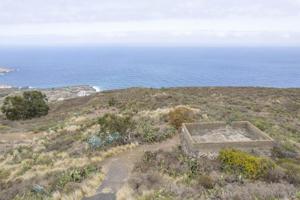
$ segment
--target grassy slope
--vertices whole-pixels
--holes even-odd
[[[88,152],[85,148],[86,137],[98,128],[92,125],[96,118],[108,112],[125,113],[130,113],[135,115],[137,119],[144,113],[152,114],[156,112],[160,114],[157,119],[161,124],[168,123],[163,120],[163,109],[171,108],[177,105],[188,105],[199,110],[197,117],[199,121],[208,121],[223,120],[227,121],[238,120],[248,120],[277,140],[292,148],[300,142],[300,89],[243,88],[184,88],[154,89],[132,88],[131,89],[108,91],[91,95],[91,96],[72,99],[50,104],[51,109],[48,116],[32,120],[17,122],[11,122],[6,120],[0,115],[0,132],[5,135],[12,134],[29,134],[35,131],[36,137],[31,148],[24,153],[14,152],[3,157],[0,164],[4,166],[10,174],[2,172],[3,180],[0,186],[3,193],[0,193],[3,199],[7,199],[17,192],[25,192],[28,188],[28,182],[39,183],[49,179],[45,184],[51,187],[55,184],[55,175],[59,174],[61,170],[65,170],[77,164],[80,168],[82,163],[86,165],[94,163],[94,158],[101,156],[104,152]],[[49,158],[39,164],[36,160],[43,160],[41,155]],[[112,98],[116,101],[114,106],[108,105]],[[53,165],[44,166],[48,161]],[[87,155],[92,159],[85,159]],[[44,174],[50,170],[51,174]]]
[[[77,98],[55,103],[51,105],[51,111],[48,116],[38,119],[31,120],[23,122],[10,122],[3,119],[2,115],[0,119],[1,126],[8,126],[0,132],[40,130],[47,130],[48,127],[54,126],[71,116],[92,112],[96,109],[103,109],[108,108],[108,101],[113,97],[117,102],[116,106],[119,110],[127,111],[125,110],[133,111],[152,110],[180,105],[190,105],[200,109],[200,116],[199,120],[249,120],[274,137],[278,137],[282,139],[288,138],[300,143],[300,135],[299,131],[300,127],[300,89],[279,89],[257,88],[192,88],[154,89],[133,89],[117,90],[100,93],[87,97]]]

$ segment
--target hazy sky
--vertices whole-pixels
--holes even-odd
[[[0,45],[21,44],[62,44],[101,43],[107,44],[111,43],[142,44],[168,44],[207,45],[300,45],[300,0],[0,0]]]

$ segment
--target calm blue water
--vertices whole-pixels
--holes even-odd
[[[0,66],[16,68],[18,70],[4,76],[0,76],[0,84],[6,84],[16,86],[28,86],[44,88],[49,87],[86,84],[99,87],[102,89],[111,89],[137,86],[152,87],[197,86],[254,86],[277,87],[300,87],[300,48],[207,48],[135,47],[83,47],[45,48],[26,48],[22,49],[12,48],[0,48]]]

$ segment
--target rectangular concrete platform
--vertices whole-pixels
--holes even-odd
[[[224,148],[231,148],[238,149],[246,151],[256,151],[267,152],[274,146],[274,142],[272,138],[262,131],[247,121],[237,121],[229,124],[222,122],[200,123],[186,123],[182,125],[181,138],[181,142],[184,149],[189,155],[194,156],[198,156],[206,154],[217,153]]]

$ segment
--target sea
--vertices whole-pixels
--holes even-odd
[[[78,85],[88,85],[93,86],[99,90],[104,90],[137,87],[160,88],[164,87],[209,86],[244,86],[290,88],[300,87],[300,47],[151,47],[103,46],[71,46],[67,47],[0,47],[0,67],[6,67],[16,69],[13,72],[0,76],[0,85],[8,85],[19,87],[47,88]]]

